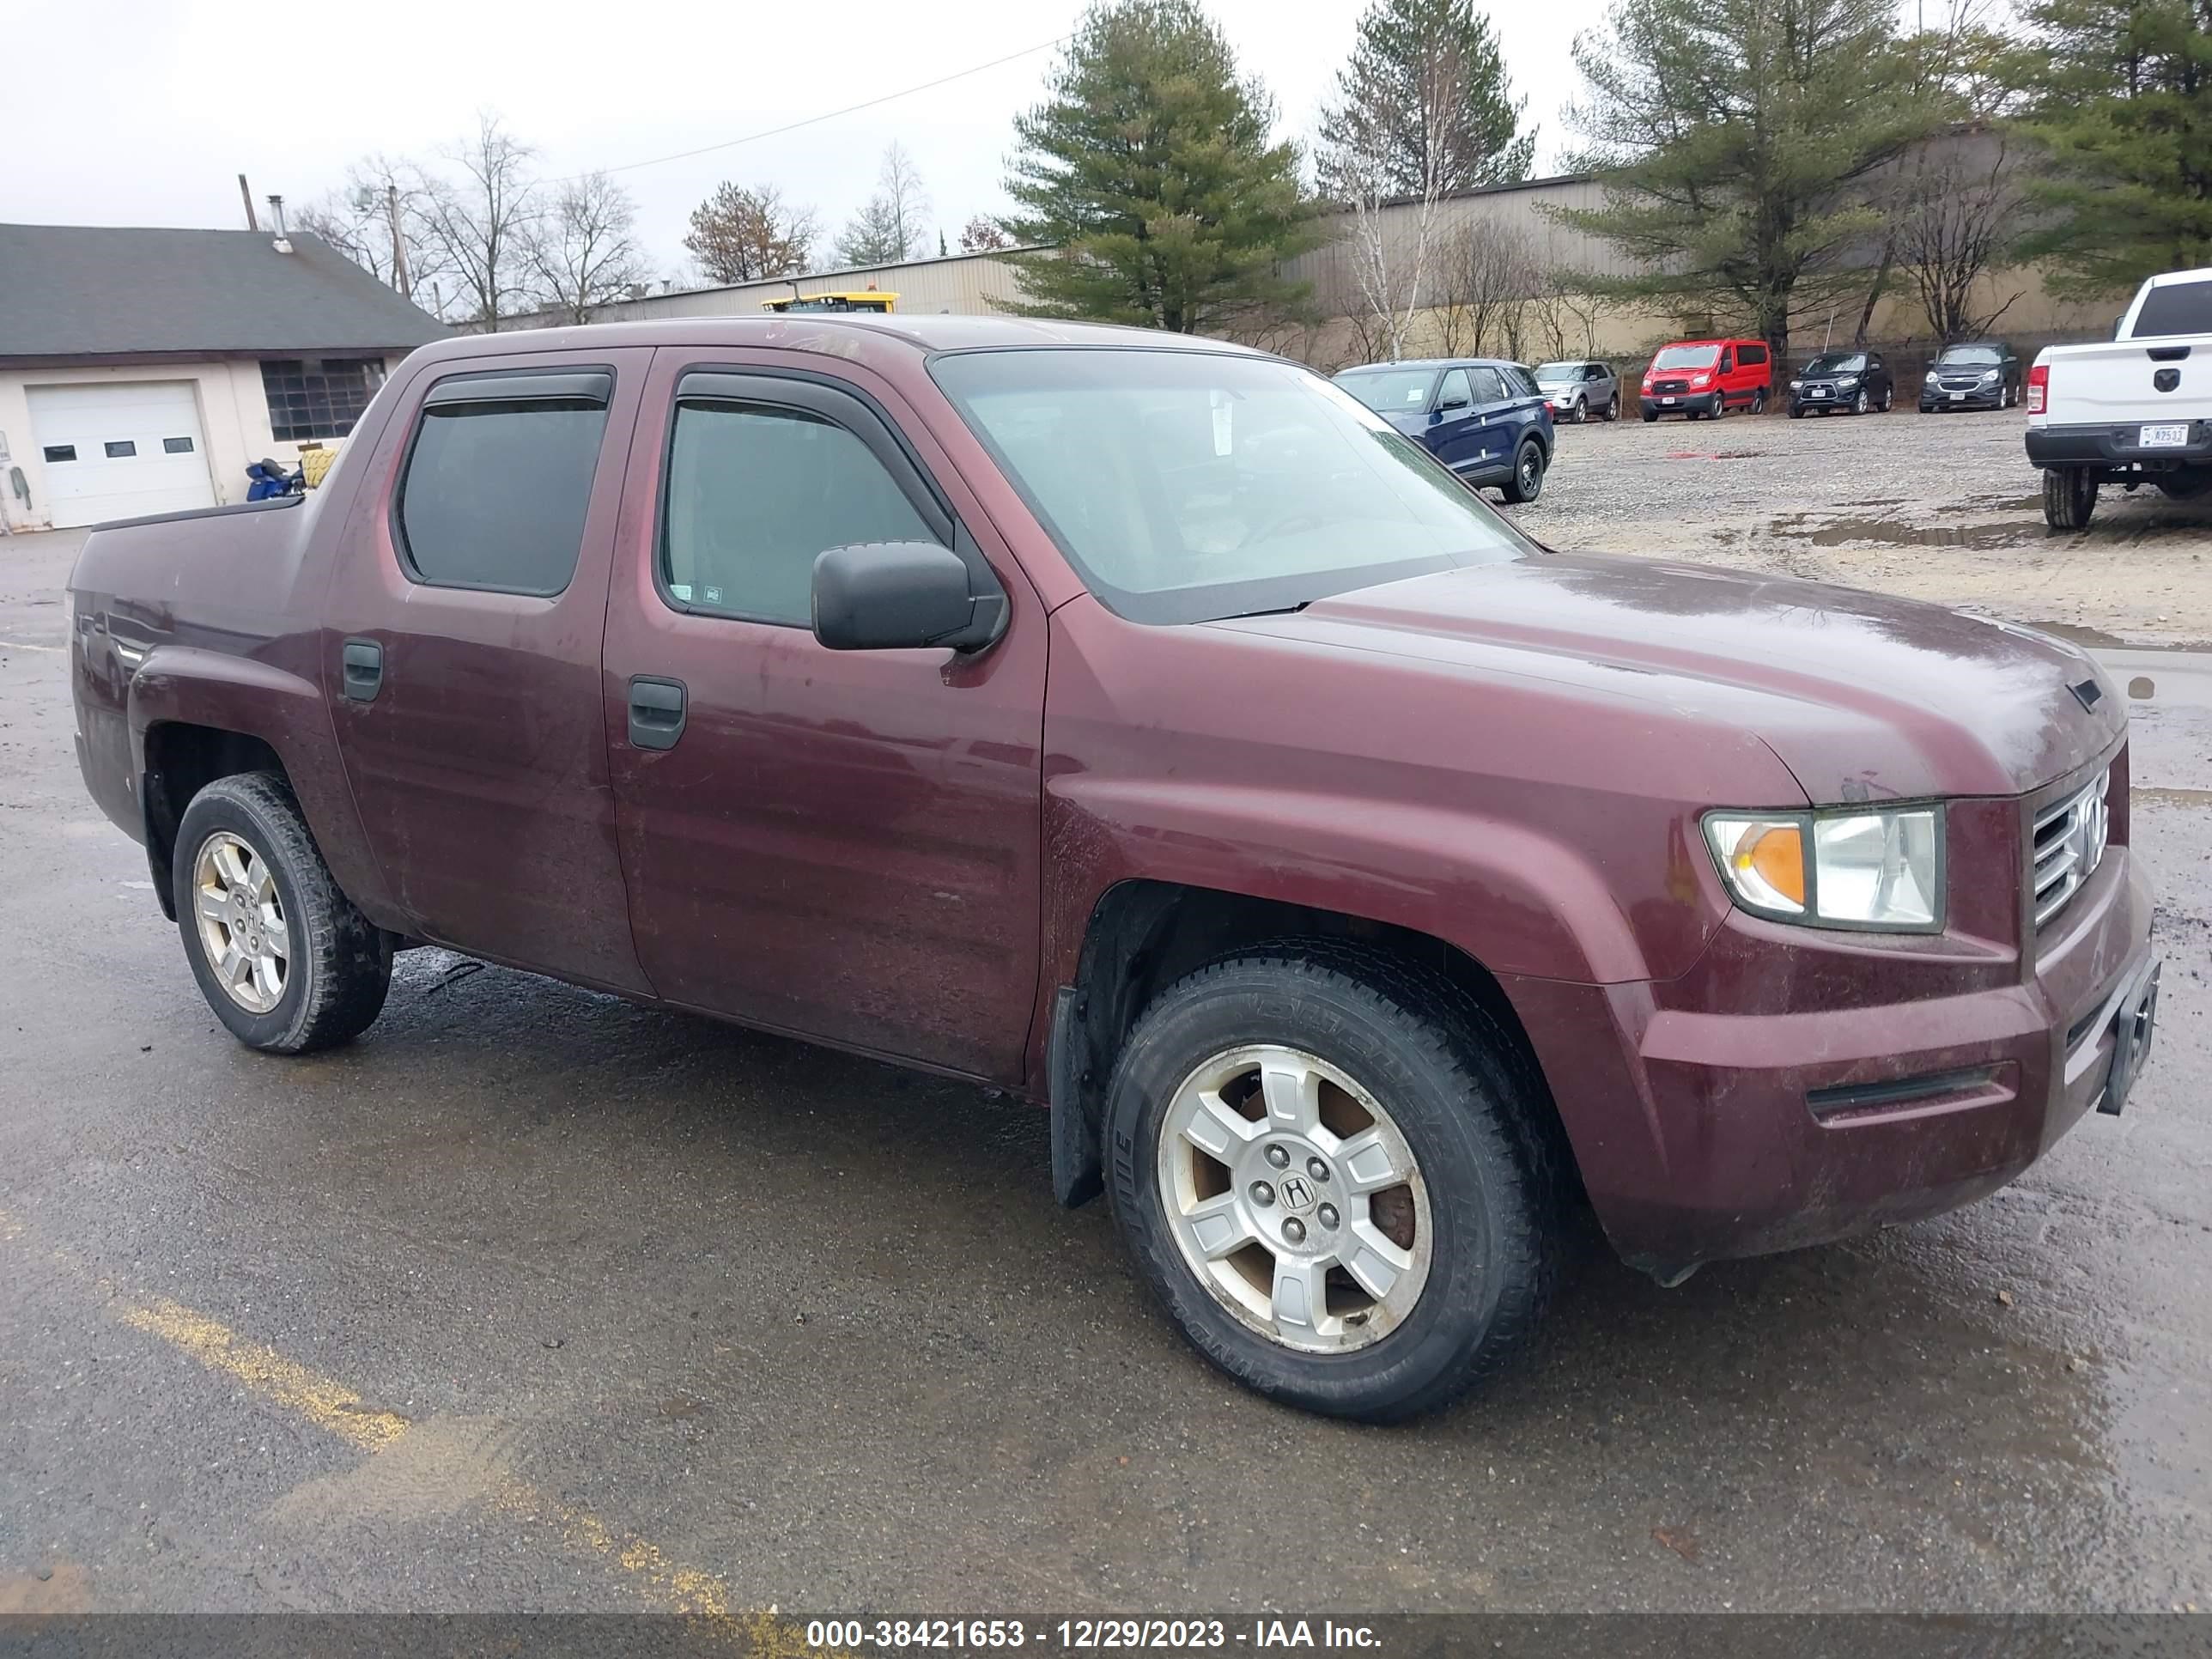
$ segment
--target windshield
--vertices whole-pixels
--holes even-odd
[[[1867,366],[1864,354],[1847,352],[1833,352],[1819,355],[1808,362],[1804,371],[1808,376],[1861,372]]]
[[[1937,361],[1945,364],[1979,366],[1995,366],[2002,363],[2002,355],[1996,348],[1985,345],[1961,345],[1947,348]]]
[[[1438,372],[1432,368],[1383,368],[1347,371],[1337,377],[1337,383],[1369,408],[1380,412],[1419,412],[1426,409]]]
[[[1548,362],[1538,365],[1534,375],[1540,388],[1579,382],[1583,377],[1584,365],[1579,362]]]
[[[1446,568],[1520,558],[1534,548],[1434,459],[1332,384],[1297,366],[1268,359],[1192,351],[1136,349],[1024,349],[945,354],[933,360],[930,372],[1091,589],[1115,613],[1139,623],[1184,623],[1296,607],[1337,592]]]
[[[1662,349],[1653,357],[1652,367],[1655,370],[1704,368],[1712,367],[1718,360],[1719,346],[1711,344],[1699,345],[1673,345]]]

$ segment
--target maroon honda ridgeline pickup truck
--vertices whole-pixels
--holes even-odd
[[[246,1044],[296,1054],[352,1038],[378,1015],[394,951],[421,943],[1005,1087],[1048,1103],[1059,1197],[1109,1193],[1135,1262],[1191,1342],[1242,1382],[1316,1410],[1389,1419],[1437,1406],[1488,1373],[1536,1322],[1581,1194],[1626,1259],[1668,1283],[1708,1259],[1783,1249],[1948,1210],[2013,1180],[2090,1107],[2118,1111],[2148,1042],[2157,982],[2144,878],[2130,854],[2125,703],[2082,653],[2027,631],[1850,591],[1679,565],[1548,554],[1351,398],[1300,366],[1227,345],[1100,327],[939,317],[686,321],[452,340],[406,360],[311,498],[100,528],[72,577],[76,742],[90,792],[147,855],[208,1003]]]

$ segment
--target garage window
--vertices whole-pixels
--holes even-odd
[[[72,462],[78,459],[75,445],[45,446],[43,453],[45,461],[48,463]]]
[[[195,447],[193,440],[189,437],[169,437],[163,440],[164,453],[171,454],[193,453]]]
[[[125,459],[136,457],[137,453],[135,441],[109,441],[104,446],[106,456],[110,459]]]
[[[285,441],[348,437],[384,379],[380,360],[332,358],[315,360],[264,360],[261,367],[273,436]]]

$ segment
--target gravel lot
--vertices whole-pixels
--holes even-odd
[[[2088,641],[2197,645],[2212,639],[2212,498],[2177,505],[2154,490],[2106,491],[2087,532],[2054,535],[2041,517],[2039,475],[2024,457],[2024,418],[2014,411],[1922,416],[1903,405],[1886,415],[1790,418],[1779,412],[1708,422],[1621,422],[1560,428],[1555,464],[1540,501],[1521,513],[1527,527],[1550,545],[1725,564],[1871,587],[2055,626]]]

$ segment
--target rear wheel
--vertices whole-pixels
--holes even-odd
[[[363,1031],[380,1012],[389,985],[391,937],[362,916],[331,879],[288,785],[276,775],[256,772],[219,778],[191,799],[179,826],[173,854],[173,899],[188,959],[210,1008],[240,1042],[269,1053],[300,1054],[340,1044]]]
[[[1768,401],[1768,388],[1761,387],[1755,392],[1750,411],[1753,416],[1763,415]]]
[[[1537,500],[1542,491],[1546,466],[1543,453],[1539,444],[1531,441],[1523,443],[1516,453],[1513,471],[1503,489],[1507,501],[1518,504],[1532,502]]]
[[[1612,395],[1605,413],[1604,418],[1607,422],[1617,422],[1621,413],[1621,404],[1620,394],[1616,392]]]
[[[1116,1065],[1107,1121],[1114,1211],[1138,1268],[1188,1340],[1212,1363],[1252,1389],[1314,1411],[1393,1421],[1439,1407],[1497,1370],[1539,1322],[1561,1251],[1554,1159],[1535,1127],[1538,1098],[1498,1029],[1455,988],[1378,953],[1328,941],[1267,946],[1200,970],[1164,993],[1141,1019]]]
[[[2099,481],[2087,469],[2076,467],[2045,468],[2043,477],[2043,503],[2047,523],[2054,530],[2078,531],[2086,527],[2090,521],[2099,495]]]

